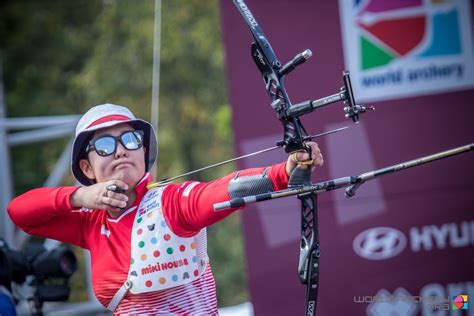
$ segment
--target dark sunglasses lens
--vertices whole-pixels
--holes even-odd
[[[131,131],[125,133],[121,135],[121,139],[122,143],[126,149],[130,150],[134,150],[139,149],[142,145],[142,135],[140,132],[136,131]]]
[[[94,147],[98,155],[103,156],[112,155],[115,151],[115,149],[116,143],[114,138],[109,136],[105,136],[96,140],[94,143]]]

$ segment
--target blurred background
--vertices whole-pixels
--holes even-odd
[[[2,219],[0,237],[6,238],[12,248],[19,249],[28,239],[13,228],[3,210],[11,197],[43,185],[74,185],[74,181],[68,170],[59,168],[68,160],[68,148],[78,116],[94,105],[109,102],[128,106],[137,115],[158,125],[159,153],[156,174],[157,180],[274,145],[282,136],[281,124],[276,120],[257,68],[250,55],[251,34],[231,0],[128,1],[124,0],[64,1],[0,1],[0,146]],[[293,103],[338,93],[344,68],[350,70],[357,102],[375,106],[377,110],[362,116],[360,124],[353,125],[343,117],[342,104],[322,109],[302,119],[311,134],[349,125],[349,130],[317,140],[325,157],[325,167],[314,175],[314,182],[360,173],[473,142],[474,59],[472,41],[472,0],[414,0],[408,1],[356,0],[325,1],[247,0],[248,5],[283,64],[308,47],[315,55],[285,80]],[[474,174],[473,153],[469,153],[366,183],[350,201],[338,191],[320,195],[320,235],[322,251],[318,315],[456,315],[470,315],[471,309],[453,309],[451,299],[464,295],[474,307],[474,212]],[[208,229],[209,252],[216,281],[219,308],[245,304],[236,314],[275,315],[303,315],[306,288],[298,282],[297,270],[300,230],[300,209],[294,198],[256,204]],[[87,253],[73,248],[79,267],[70,280],[72,290],[68,303],[95,302],[87,283]],[[228,174],[231,170],[268,165],[284,160],[283,151],[256,157],[191,176],[194,180],[205,181]],[[449,298],[438,306],[416,302],[375,302],[374,297],[396,296]],[[62,307],[50,305],[50,310],[60,313]]]

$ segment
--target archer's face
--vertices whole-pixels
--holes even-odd
[[[116,141],[116,150],[113,154],[106,156],[99,156],[95,150],[91,149],[88,154],[88,162],[90,165],[89,170],[83,170],[84,174],[89,178],[98,182],[102,182],[110,180],[120,180],[125,182],[132,189],[143,176],[145,172],[145,147],[134,150],[128,150],[118,141]],[[129,123],[123,123],[112,127],[101,129],[95,132],[92,138],[94,140],[102,136],[109,135],[116,137],[127,131],[133,131],[134,129]]]

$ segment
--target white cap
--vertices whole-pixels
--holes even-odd
[[[128,108],[118,105],[108,103],[95,106],[88,110],[81,118],[76,126],[75,139],[73,145],[71,164],[72,173],[79,182],[85,185],[91,185],[90,179],[85,176],[79,166],[79,161],[86,156],[85,150],[89,139],[94,132],[100,129],[124,123],[128,123],[138,130],[143,130],[144,134],[144,145],[146,149],[145,156],[145,165],[146,171],[150,170],[155,162],[157,157],[157,142],[155,133],[153,127],[149,122],[136,118]]]

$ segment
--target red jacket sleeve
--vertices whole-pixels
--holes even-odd
[[[81,212],[70,211],[74,208],[70,205],[70,197],[79,187],[57,187],[55,188],[40,188],[29,191],[17,197],[11,201],[7,208],[9,214],[13,222],[21,229],[30,234],[53,239],[73,244],[86,249],[86,243],[84,237]]]
[[[165,188],[163,195],[163,213],[170,227],[175,234],[184,237],[191,237],[203,228],[208,226],[223,219],[236,210],[234,209],[223,211],[215,212],[212,206],[216,203],[226,201],[230,199],[228,188],[229,182],[238,173],[235,172],[227,176],[210,182],[203,183],[195,182],[187,182],[180,185],[170,185]],[[273,183],[273,191],[284,189],[287,187],[288,179],[286,172],[286,162],[269,167],[266,173]],[[247,176],[261,174],[268,168],[253,168],[239,171],[239,176]]]

